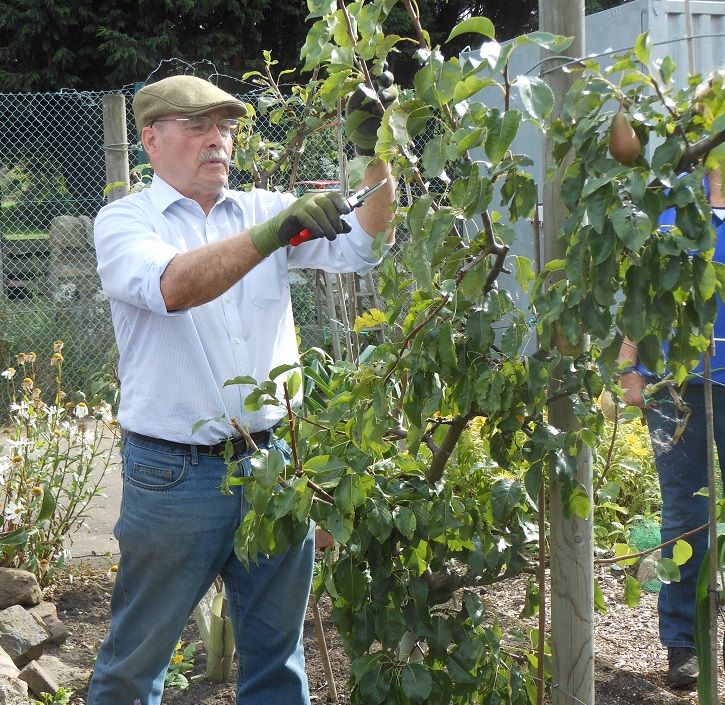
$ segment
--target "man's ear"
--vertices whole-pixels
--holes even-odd
[[[150,125],[146,125],[142,130],[140,135],[143,148],[147,155],[150,157],[158,151],[159,143],[159,138]]]

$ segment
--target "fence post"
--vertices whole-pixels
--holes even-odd
[[[568,515],[562,497],[562,484],[552,463],[550,467],[551,605],[552,671],[551,699],[552,705],[593,705],[595,696],[594,681],[594,605],[592,500],[593,496],[591,451],[585,446],[576,455],[576,480],[586,491],[590,504],[589,515],[586,519]],[[539,0],[540,30],[575,38],[569,48],[561,53],[576,59],[585,54],[584,0]],[[560,196],[561,181],[567,162],[544,184],[543,193],[544,258],[546,262],[565,257],[566,243],[557,236],[568,214]],[[578,424],[571,400],[567,396],[549,403],[549,423],[563,432],[576,431]],[[571,73],[559,70],[548,73],[547,80],[555,96],[552,119],[563,110],[564,97],[574,80]],[[547,135],[544,146],[544,162],[547,167],[551,164],[552,139]],[[560,376],[566,374],[561,364],[553,374]]]
[[[130,183],[127,134],[126,127],[126,113],[125,96],[121,94],[105,94],[102,99],[103,105],[104,144],[107,186],[113,184],[113,188],[108,189],[106,196],[109,203],[128,194]]]

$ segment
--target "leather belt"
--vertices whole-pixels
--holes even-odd
[[[136,440],[154,443],[171,451],[190,452],[194,448],[198,454],[213,456],[223,456],[226,447],[227,439],[211,445],[190,444],[151,437],[131,431],[126,431],[123,437],[132,441]],[[273,437],[274,428],[248,434],[257,446],[267,445]],[[230,439],[234,455],[242,455],[250,450],[245,439],[241,437]]]

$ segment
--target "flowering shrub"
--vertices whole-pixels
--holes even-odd
[[[110,464],[118,430],[108,403],[103,401],[90,410],[82,394],[72,400],[62,389],[63,341],[55,341],[50,362],[55,374],[55,387],[46,402],[42,390],[35,385],[37,356],[33,351],[16,355],[16,367],[9,368],[0,374],[6,381],[11,402],[9,423],[4,430],[0,459],[0,565],[30,569],[44,586],[52,582],[55,572],[67,559],[67,537],[83,524],[90,502],[101,493],[101,483]]]

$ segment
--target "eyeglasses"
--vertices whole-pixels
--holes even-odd
[[[182,122],[186,123],[185,129],[197,134],[202,135],[207,134],[215,125],[221,135],[225,138],[230,135],[235,136],[239,127],[237,119],[233,118],[227,118],[215,120],[207,116],[194,116],[186,118],[159,118],[154,120],[151,124],[158,122]]]

